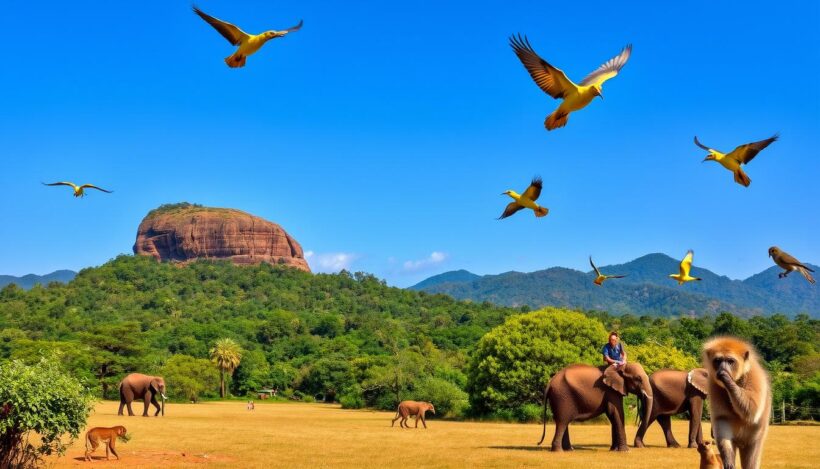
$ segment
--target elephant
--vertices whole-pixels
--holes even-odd
[[[167,398],[165,394],[165,382],[162,377],[152,376],[136,373],[131,373],[124,378],[119,384],[120,398],[120,403],[118,415],[123,415],[123,407],[127,405],[129,417],[134,415],[131,406],[132,401],[136,399],[144,399],[144,408],[143,417],[148,417],[148,413],[149,403],[154,405],[156,409],[154,416],[160,415],[160,410],[164,416],[165,401]],[[158,403],[156,397],[159,393],[162,399],[162,408]]]
[[[654,396],[653,405],[648,419],[643,418],[643,413],[639,411],[639,420],[640,424],[634,442],[634,447],[644,447],[643,438],[649,426],[657,420],[664,432],[667,447],[681,447],[672,434],[670,416],[689,411],[690,417],[688,447],[694,448],[703,443],[701,420],[703,409],[703,403],[707,395],[708,375],[706,369],[698,368],[688,372],[684,371],[666,369],[657,371],[650,375],[650,383],[653,389]]]
[[[648,376],[641,365],[633,362],[620,367],[610,366],[597,367],[584,364],[575,364],[561,370],[552,377],[544,390],[544,425],[540,446],[545,439],[548,403],[554,417],[556,428],[551,447],[551,451],[573,450],[570,440],[568,426],[570,422],[587,420],[605,413],[611,424],[611,451],[628,451],[625,430],[623,398],[627,393],[636,394],[642,400],[647,420],[653,405],[653,392]]]

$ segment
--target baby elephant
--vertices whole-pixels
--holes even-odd
[[[90,455],[97,449],[101,441],[106,441],[106,460],[109,460],[109,449],[119,461],[119,457],[115,449],[116,439],[125,437],[127,431],[125,427],[121,426],[116,426],[111,428],[99,427],[92,428],[86,432],[86,445],[85,460],[91,461]]]
[[[415,427],[416,429],[420,418],[426,430],[426,425],[425,414],[428,410],[435,414],[435,409],[432,403],[428,402],[410,401],[402,401],[398,407],[396,416],[391,423],[391,427],[394,427],[395,421],[401,418],[400,426],[404,428],[411,428],[406,423],[408,417],[415,416]]]

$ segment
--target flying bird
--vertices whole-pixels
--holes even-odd
[[[809,272],[815,272],[813,270],[792,256],[775,246],[769,248],[769,256],[773,258],[774,262],[786,271],[779,273],[779,278],[785,278],[791,271],[797,271],[803,275],[810,284],[815,284],[815,281]]]
[[[546,118],[544,125],[548,131],[565,126],[570,113],[584,108],[597,96],[603,98],[601,85],[609,79],[615,77],[630,58],[632,47],[630,43],[619,54],[606,62],[588,75],[578,85],[569,80],[564,72],[545,61],[533,50],[526,37],[522,38],[519,33],[518,37],[510,36],[510,43],[514,51],[538,86],[546,93],[556,99],[563,99],[558,108]]]
[[[84,197],[85,195],[84,189],[94,189],[99,190],[106,193],[112,193],[113,191],[106,190],[96,186],[92,184],[85,184],[78,186],[70,182],[57,182],[53,183],[43,183],[44,185],[51,186],[58,186],[62,185],[71,187],[73,189],[73,193],[74,197]]]
[[[671,274],[668,276],[678,281],[678,284],[681,285],[686,282],[695,281],[701,281],[702,279],[698,277],[694,277],[690,276],[690,270],[692,265],[694,252],[691,250],[689,250],[684,258],[681,262],[678,274]]]
[[[243,67],[246,62],[246,58],[259,50],[267,41],[284,36],[291,32],[299,30],[303,24],[301,20],[297,25],[281,31],[271,30],[255,35],[246,33],[234,25],[211,16],[201,11],[194,5],[192,10],[215,29],[233,45],[238,46],[237,51],[225,59],[226,64],[232,68]]]
[[[594,281],[595,285],[601,286],[605,280],[617,278],[623,278],[627,275],[606,275],[602,274],[599,270],[594,264],[590,255],[589,261],[596,275],[596,279]]]
[[[746,187],[750,185],[751,181],[747,174],[741,168],[741,164],[747,164],[762,150],[780,137],[777,134],[767,139],[738,146],[727,155],[701,144],[695,135],[694,142],[697,146],[709,152],[703,162],[710,161],[716,161],[729,170],[733,172],[735,182]]]
[[[535,177],[528,188],[520,195],[514,191],[508,190],[502,193],[502,195],[507,195],[515,200],[508,204],[499,219],[504,219],[514,214],[518,211],[524,208],[528,208],[533,210],[536,217],[544,217],[550,212],[548,208],[539,206],[536,202],[542,191],[542,179],[539,177]]]

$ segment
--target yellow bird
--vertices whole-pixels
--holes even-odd
[[[226,64],[232,68],[243,67],[246,62],[246,58],[259,50],[267,41],[284,36],[291,32],[299,30],[303,24],[301,20],[296,26],[280,31],[273,30],[267,31],[257,35],[247,34],[236,26],[232,24],[213,17],[201,11],[195,6],[193,6],[193,11],[214,28],[233,45],[238,46],[237,51],[225,59]]]
[[[595,285],[601,286],[605,280],[616,278],[623,278],[627,275],[606,275],[602,274],[599,270],[594,264],[590,255],[589,261],[596,275],[596,279],[594,281]]]
[[[56,186],[63,185],[68,186],[72,188],[74,197],[85,197],[84,189],[88,188],[93,189],[99,190],[106,193],[111,193],[114,191],[109,191],[96,186],[91,184],[85,184],[78,186],[70,182],[57,182],[53,183],[43,183],[44,185],[51,186]]]
[[[514,202],[509,203],[502,214],[498,219],[503,219],[512,215],[523,208],[528,208],[534,211],[536,217],[544,217],[550,212],[548,208],[539,206],[536,202],[542,191],[542,179],[539,177],[535,177],[528,188],[520,195],[514,191],[508,190],[502,193],[502,195],[507,195],[514,199]]]
[[[733,172],[735,182],[746,187],[750,185],[751,181],[747,174],[741,169],[741,164],[746,164],[752,160],[758,153],[780,137],[776,134],[770,138],[763,140],[738,146],[732,152],[725,154],[701,144],[695,135],[694,143],[699,147],[709,152],[703,162],[710,161],[717,161],[724,167]]]
[[[597,96],[603,99],[602,86],[605,81],[616,76],[631,56],[632,44],[627,45],[621,52],[584,78],[579,85],[572,82],[563,71],[553,66],[538,56],[530,45],[526,36],[522,39],[520,34],[516,37],[511,35],[510,40],[512,48],[538,86],[545,92],[554,98],[563,100],[557,109],[546,118],[544,125],[548,131],[565,126],[570,113],[584,108]]]
[[[693,260],[693,256],[694,254],[692,250],[689,250],[684,258],[680,263],[679,274],[671,274],[668,276],[678,281],[678,284],[681,285],[686,282],[695,281],[701,281],[701,278],[695,277],[690,276],[690,272]]]

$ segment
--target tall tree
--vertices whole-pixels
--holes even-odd
[[[232,374],[239,365],[241,361],[242,354],[242,350],[238,343],[229,338],[224,338],[216,341],[215,345],[210,351],[211,361],[216,365],[220,372],[220,395],[223,399],[226,395],[225,380],[225,373]]]

